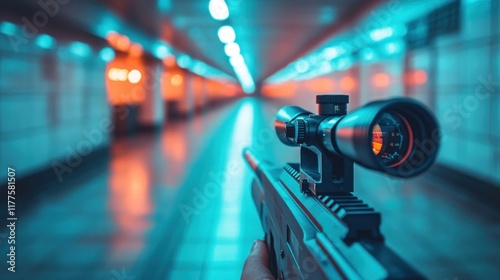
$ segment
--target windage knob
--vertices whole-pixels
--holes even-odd
[[[304,120],[302,119],[297,119],[295,122],[295,126],[296,132],[295,130],[296,142],[298,144],[302,144],[305,142],[306,134],[306,125]]]
[[[349,95],[334,94],[331,94],[327,95],[317,95],[316,98],[316,104],[345,104],[349,103]]]
[[[328,115],[339,116],[347,114],[347,105],[349,102],[349,95],[333,94],[328,95],[316,95],[316,102],[318,106],[318,115]]]

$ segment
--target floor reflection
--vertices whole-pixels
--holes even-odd
[[[144,245],[144,232],[150,225],[148,218],[152,208],[152,203],[150,199],[150,175],[145,164],[133,156],[126,157],[112,161],[110,165],[109,188],[109,207],[113,220],[117,226],[112,238],[112,242],[110,252],[110,258],[116,258],[122,256],[128,256],[129,259],[141,251]]]

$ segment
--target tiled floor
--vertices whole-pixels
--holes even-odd
[[[111,161],[92,176],[87,176],[80,181],[64,185],[69,190],[58,195],[50,196],[19,217],[17,279],[238,279],[245,259],[248,254],[253,240],[262,237],[262,231],[250,193],[252,175],[242,160],[241,151],[243,147],[250,146],[263,157],[279,164],[298,158],[298,150],[282,146],[275,137],[272,128],[274,105],[253,99],[245,99],[182,123],[169,125],[160,135],[141,136],[113,144]],[[492,279],[499,276],[500,214],[484,208],[476,201],[457,193],[438,178],[427,175],[410,181],[398,181],[357,167],[356,174],[356,194],[383,213],[383,232],[389,245],[406,260],[427,276],[434,279]],[[0,279],[6,279],[2,270]]]

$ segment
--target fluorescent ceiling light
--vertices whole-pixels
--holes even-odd
[[[218,36],[221,42],[224,43],[230,43],[235,41],[236,37],[236,35],[234,29],[230,26],[227,25],[220,27],[218,31]]]
[[[163,59],[169,55],[170,54],[169,50],[165,45],[161,44],[160,44],[156,47],[155,51],[155,55],[160,59]]]
[[[114,59],[115,55],[115,54],[114,50],[108,47],[104,47],[100,52],[99,55],[103,61],[104,60],[106,62],[112,61]]]
[[[229,16],[229,12],[228,8],[226,4],[223,0],[211,0],[209,3],[209,10],[211,15],[215,20],[219,20],[221,21],[226,20]]]
[[[234,43],[230,43],[226,44],[224,49],[227,56],[232,57],[237,55],[240,54],[240,48],[238,44],[233,42]]]
[[[55,39],[49,35],[45,34],[40,34],[36,39],[36,45],[43,49],[52,49],[55,45]]]
[[[230,58],[230,62],[233,67],[236,68],[240,66],[245,65],[244,59],[242,55],[240,54],[241,55],[237,55]]]
[[[387,27],[385,28],[373,30],[374,31],[370,32],[370,36],[373,41],[380,41],[389,37],[393,36],[394,32],[393,28],[389,27]]]

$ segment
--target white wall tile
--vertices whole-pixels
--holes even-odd
[[[458,153],[459,148],[458,147],[458,143],[459,137],[452,135],[447,134],[445,139],[444,137],[443,141],[441,145],[438,156],[437,161],[443,164],[445,164],[452,167],[457,167],[457,163],[460,159],[460,157]]]
[[[17,131],[29,128],[31,126],[30,117],[26,113],[32,110],[31,102],[29,102],[29,96],[23,95],[4,95],[0,97],[0,117],[1,121],[0,130],[3,133],[9,133],[7,132]]]
[[[37,95],[33,95],[29,97],[31,105],[31,111],[25,116],[29,119],[30,127],[47,127],[49,124],[49,117],[48,113],[49,107],[48,103],[49,101],[46,95],[44,96]]]
[[[436,80],[438,85],[457,85],[459,82],[459,70],[464,64],[461,58],[460,53],[458,49],[453,47],[453,48],[448,47],[438,51],[436,75],[437,75]]]
[[[479,0],[481,1],[465,1],[462,3],[461,20],[462,30],[461,34],[461,38],[465,40],[488,37],[491,33],[491,1]]]
[[[80,120],[83,116],[83,97],[80,95],[67,95],[63,94],[59,96],[58,104],[59,112],[59,118],[62,122]]]
[[[494,148],[491,144],[485,143],[475,142],[469,141],[466,150],[466,159],[462,161],[465,167],[471,175],[484,178],[488,180],[492,181],[494,178],[493,174],[494,170],[493,160],[494,156]]]
[[[484,46],[477,46],[468,48],[462,51],[460,59],[463,63],[460,64],[460,76],[460,84],[465,85],[475,85],[479,83],[479,77],[486,77],[492,74],[489,68],[490,60],[491,60],[490,53],[490,45]]]

